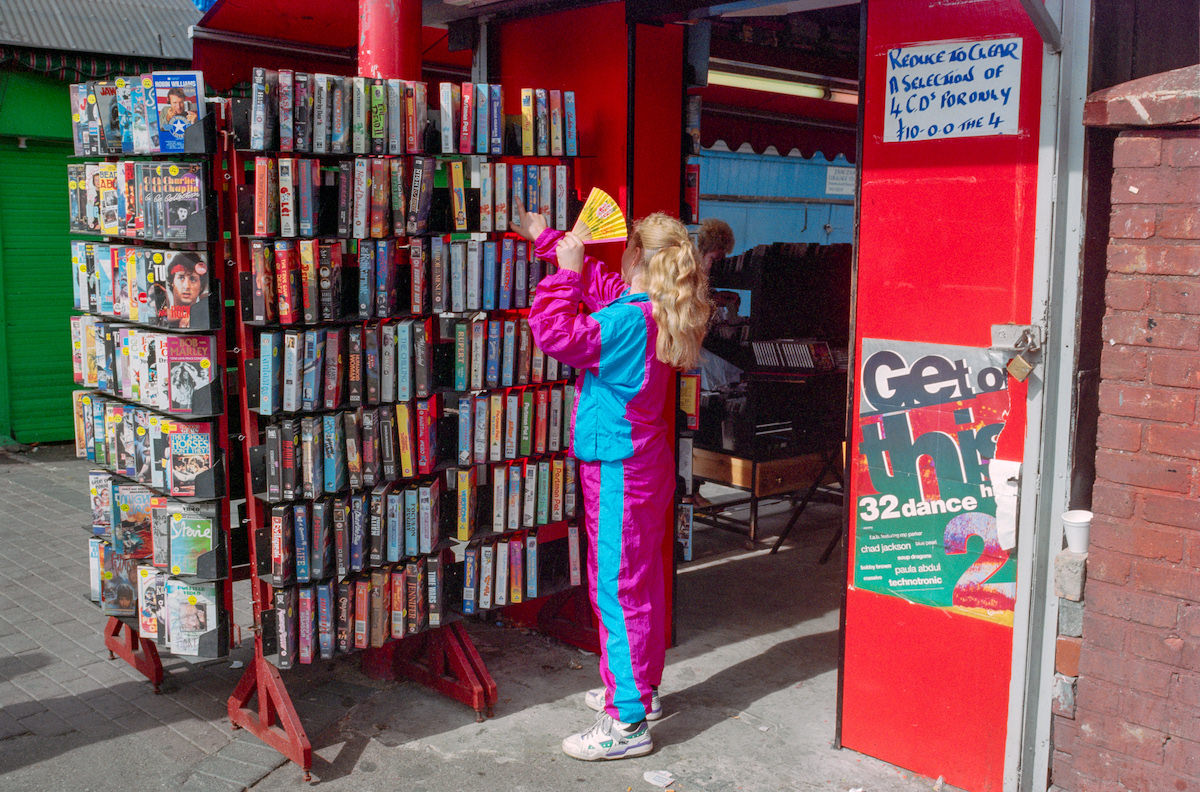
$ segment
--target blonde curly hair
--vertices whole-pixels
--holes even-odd
[[[628,244],[640,249],[643,284],[652,304],[652,314],[658,328],[655,356],[662,362],[679,369],[693,369],[698,362],[701,345],[712,310],[707,276],[697,258],[695,249],[683,224],[662,212],[652,214],[635,223]]]

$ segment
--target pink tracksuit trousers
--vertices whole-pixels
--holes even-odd
[[[592,551],[588,560],[589,589],[600,626],[600,673],[606,689],[606,711],[620,722],[635,723],[645,719],[653,688],[661,683],[666,650],[664,543],[670,530],[669,513],[675,482],[674,460],[664,409],[673,370],[655,357],[657,329],[646,294],[630,294],[620,275],[603,273],[600,261],[587,257],[582,273],[561,270],[539,282],[529,318],[534,340],[545,353],[580,370],[573,420],[573,452],[579,462],[586,531]],[[561,232],[546,229],[536,241],[536,256],[553,262]]]

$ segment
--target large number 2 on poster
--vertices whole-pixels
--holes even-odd
[[[962,574],[954,586],[952,601],[954,606],[995,610],[1012,610],[1015,604],[1016,583],[993,583],[989,581],[1009,559],[1008,551],[1000,547],[995,516],[980,512],[972,512],[956,516],[948,522],[944,534],[944,551],[948,554],[961,554],[967,552],[970,536],[979,536],[983,541],[983,549],[972,565]]]

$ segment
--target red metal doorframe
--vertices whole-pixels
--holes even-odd
[[[857,257],[854,362],[861,366],[862,339],[871,338],[988,348],[991,324],[1028,323],[1032,298],[1043,43],[1019,5],[954,6],[928,1],[872,0],[866,7],[861,176]],[[973,791],[1002,789],[1011,664],[1012,627],[854,587],[857,487],[851,474],[850,522],[840,716],[842,745]],[[897,143],[883,141],[887,49],[921,42],[1020,36],[1023,40],[1018,134]],[[1026,388],[1009,380],[1010,411],[995,456],[1015,460],[1023,458]],[[854,420],[850,467],[861,464],[862,428]],[[859,414],[860,394],[856,376],[851,415]]]

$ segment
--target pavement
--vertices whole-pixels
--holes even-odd
[[[314,749],[312,783],[322,790],[445,792],[469,789],[540,792],[568,788],[628,792],[658,789],[643,777],[647,771],[668,771],[675,792],[757,790],[901,792],[950,788],[853,751],[834,749],[840,575],[836,558],[825,566],[816,561],[840,519],[837,506],[814,504],[777,556],[766,551],[787,515],[784,503],[761,510],[766,546],[748,550],[743,537],[711,528],[696,531],[696,560],[680,566],[676,597],[676,645],[668,651],[662,694],[665,717],[651,726],[656,750],[647,756],[615,762],[583,763],[561,754],[560,739],[588,727],[594,715],[582,705],[583,691],[598,684],[596,657],[538,633],[500,623],[468,622],[468,630],[499,689],[495,716],[477,724],[472,710],[415,683],[376,681],[361,674],[354,656],[282,672]],[[87,597],[87,463],[74,459],[71,446],[44,446],[17,452],[0,449],[0,790],[145,791],[223,792],[241,790],[293,790],[304,783],[301,770],[245,732],[230,729],[225,702],[249,656],[249,639],[224,659],[199,665],[164,656],[166,679],[158,696],[144,678],[120,659],[110,661],[101,636],[105,619]],[[235,622],[249,636],[248,587],[235,586]]]

